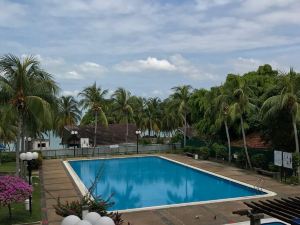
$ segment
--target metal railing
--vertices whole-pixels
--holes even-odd
[[[123,145],[108,145],[98,146],[94,148],[81,148],[55,149],[43,150],[41,151],[43,158],[52,158],[77,157],[94,157],[106,155],[110,155],[135,154],[137,149],[136,144],[125,144]],[[180,144],[151,144],[147,145],[139,145],[138,149],[139,153],[143,154],[148,153],[161,153],[169,151],[173,149],[178,149],[181,147]]]

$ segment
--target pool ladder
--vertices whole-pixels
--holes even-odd
[[[255,185],[254,184],[254,188],[258,191],[262,191],[263,189],[264,179],[262,178],[258,178],[258,179]]]

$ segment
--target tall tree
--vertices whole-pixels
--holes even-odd
[[[279,95],[276,95],[269,98],[264,102],[261,109],[261,113],[264,120],[267,119],[273,118],[277,115],[284,110],[288,112],[291,115],[294,136],[295,144],[295,149],[298,154],[299,152],[299,144],[297,124],[300,120],[300,75],[295,73],[291,68],[288,74],[282,74],[279,78],[279,85],[281,85],[281,91]]]
[[[229,131],[228,124],[230,121],[229,109],[230,101],[230,96],[226,94],[224,88],[220,88],[221,93],[220,94],[216,99],[216,102],[218,110],[216,122],[217,126],[220,127],[223,122],[225,128],[228,146],[228,158],[229,164],[231,161],[231,143]]]
[[[230,114],[233,121],[238,119],[239,121],[240,119],[240,127],[242,134],[244,146],[244,148],[249,168],[252,169],[252,165],[248,151],[245,132],[245,126],[249,126],[248,125],[244,120],[244,116],[251,111],[255,109],[255,107],[251,102],[250,104],[249,98],[252,92],[251,88],[247,85],[247,83],[239,76],[235,76],[233,82],[234,80],[235,86],[236,85],[233,92],[233,103],[230,107]]]
[[[42,70],[39,63],[34,56],[29,56],[22,59],[10,54],[8,55],[4,55],[0,60],[0,84],[0,102],[9,106],[11,113],[15,113],[17,118],[17,126],[18,128],[16,142],[16,175],[18,176],[20,167],[19,162],[20,142],[21,144],[21,150],[24,151],[24,127],[27,122],[26,119],[29,118],[33,121],[30,122],[35,122],[41,126],[45,126],[50,123],[52,119],[51,108],[49,103],[57,93],[58,87],[50,74]]]
[[[114,93],[112,96],[113,102],[113,111],[118,114],[119,119],[120,123],[121,121],[125,121],[126,125],[126,133],[125,140],[127,143],[128,139],[128,124],[133,118],[133,111],[132,107],[130,103],[131,93],[123,88],[118,88]]]
[[[58,107],[56,117],[56,121],[58,134],[62,137],[64,128],[66,126],[71,126],[75,125],[80,121],[81,113],[81,112],[78,107],[78,103],[73,96],[61,96],[58,100]]]
[[[96,147],[97,139],[97,126],[99,119],[106,127],[108,124],[107,119],[104,108],[108,100],[104,97],[107,95],[108,91],[107,89],[103,90],[102,91],[101,87],[97,87],[96,82],[93,85],[86,87],[83,91],[78,94],[82,98],[79,103],[82,107],[83,109],[87,109],[92,111],[94,115],[95,120],[94,121],[94,147]]]
[[[192,87],[189,85],[186,85],[182,86],[174,87],[171,89],[175,92],[172,95],[172,96],[174,103],[174,107],[175,105],[179,114],[183,118],[184,124],[184,146],[186,146],[187,125],[187,116],[190,110],[189,104],[188,103],[191,95],[191,91]]]

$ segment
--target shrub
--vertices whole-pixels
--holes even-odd
[[[32,169],[37,170],[42,166],[42,162],[43,160],[41,152],[38,152],[38,158],[34,160],[32,160]]]
[[[144,138],[143,138],[139,140],[139,144],[146,145],[151,144],[151,140]]]
[[[178,132],[173,136],[171,138],[170,143],[176,143],[181,142],[183,138],[183,134],[182,134]]]
[[[206,160],[209,159],[209,148],[205,146],[204,147],[200,147],[199,152],[202,158],[202,159]]]
[[[0,157],[1,157],[1,160],[3,163],[8,162],[14,162],[16,160],[16,156],[14,152],[2,152]]]
[[[239,167],[244,168],[246,167],[247,163],[247,161],[246,156],[244,151],[239,152],[237,153],[237,157],[236,162]]]
[[[164,144],[164,139],[159,137],[156,139],[156,144]]]
[[[261,154],[256,154],[251,157],[251,161],[253,165],[253,167],[262,168],[266,169],[265,168],[267,167],[266,163],[266,159],[265,155],[260,153]]]
[[[300,165],[300,154],[298,153],[294,153],[293,156],[293,163],[292,161],[293,165],[293,168],[294,174],[297,174],[297,169]],[[300,174],[297,175],[300,176]]]
[[[292,176],[288,178],[286,182],[289,184],[291,184],[295,185],[299,184],[299,180],[297,176]]]
[[[214,143],[211,147],[212,151],[213,151],[215,152],[215,156],[216,158],[227,159],[228,156],[227,149],[225,146],[217,143]]]
[[[32,194],[32,186],[31,186],[26,182],[20,178],[19,177],[9,176],[0,176],[0,206],[7,206],[9,210],[9,214],[11,219],[11,203],[19,202],[23,202],[24,200],[28,198],[28,196]]]
[[[270,164],[269,162],[268,169],[269,171],[274,172],[278,172],[279,171],[279,167],[274,165],[275,164],[271,162]]]

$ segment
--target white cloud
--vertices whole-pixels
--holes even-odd
[[[138,72],[155,70],[158,71],[172,71],[176,70],[176,67],[169,62],[168,60],[164,59],[159,60],[159,59],[153,57],[149,57],[145,60],[125,61],[121,62],[121,63],[116,65],[115,68],[117,70],[121,72]]]
[[[0,16],[0,27],[17,27],[23,24],[24,24],[24,20],[26,15],[26,7],[23,5],[16,2],[3,0],[0,0],[0,7],[1,11]]]
[[[106,67],[103,66],[99,64],[92,62],[85,62],[83,63],[78,65],[78,69],[83,72],[86,73],[91,73],[96,75],[97,74],[99,75],[107,71]]]
[[[70,71],[66,72],[64,76],[61,78],[66,79],[71,79],[80,80],[84,79],[84,77],[76,71]]]
[[[195,7],[199,10],[206,10],[213,7],[223,6],[233,2],[232,0],[196,0],[197,6]]]
[[[297,0],[260,0],[259,2],[256,0],[244,0],[243,2],[242,0],[241,7],[237,10],[240,11],[242,13],[260,13],[269,10],[273,10],[275,9],[287,7],[294,3],[300,2]]]
[[[67,96],[71,95],[72,96],[77,97],[77,95],[78,95],[80,91],[78,90],[68,91],[70,90],[64,90],[62,93],[63,96]]]

